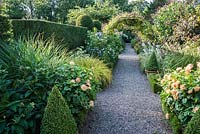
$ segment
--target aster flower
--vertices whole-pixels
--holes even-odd
[[[180,81],[177,81],[171,84],[171,86],[172,88],[177,89],[179,87],[180,83]]]
[[[94,107],[94,101],[91,100],[89,103],[90,107]]]
[[[172,90],[171,93],[174,99],[174,100],[178,100],[179,96],[179,92],[176,90]]]
[[[187,90],[189,91],[186,93],[191,94],[193,93],[193,90]]]
[[[77,82],[75,83],[80,83],[81,82],[81,78],[77,77],[75,81]]]
[[[76,81],[74,79],[69,82],[71,83],[76,83]]]
[[[185,73],[188,74],[190,73],[193,67],[193,64],[188,64],[185,69]]]
[[[182,91],[186,89],[185,85],[180,85],[180,88]]]
[[[171,90],[169,89],[165,89],[165,92],[168,94],[172,93],[171,92]]]
[[[197,62],[197,68],[200,68],[200,62]]]
[[[87,87],[84,83],[82,86],[81,84],[81,90],[83,91],[87,91],[88,87],[88,85]]]
[[[178,72],[180,72],[182,69],[182,67],[179,67],[175,70]]]
[[[171,114],[167,113],[166,112],[165,117],[167,120],[170,119],[170,115]]]
[[[195,86],[197,87],[194,87],[194,91],[197,92],[199,92],[200,91],[200,87],[199,86]]]
[[[192,113],[196,113],[199,109],[199,107],[194,107],[192,111],[194,112]]]
[[[70,65],[74,65],[76,64],[72,61],[70,61],[69,63]]]

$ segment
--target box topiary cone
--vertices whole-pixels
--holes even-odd
[[[150,72],[156,72],[160,69],[159,68],[156,55],[154,51],[153,51],[146,63],[145,68],[145,69],[147,73]]]
[[[53,88],[52,92],[50,93],[43,117],[42,122],[41,130],[41,134],[76,134],[78,133],[77,126],[69,108],[58,88]]]

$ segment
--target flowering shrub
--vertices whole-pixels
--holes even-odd
[[[191,64],[188,65],[184,68],[178,68],[173,72],[165,75],[163,79],[161,81],[161,85],[164,89],[163,94],[167,95],[166,96],[165,101],[170,110],[175,113],[182,124],[184,126],[187,124],[200,107],[200,64],[198,61],[197,65],[197,69],[195,70],[192,68],[195,67]]]
[[[123,49],[123,44],[120,36],[116,34],[104,34],[100,32],[96,33],[95,32],[91,32],[90,34],[89,32],[89,38],[87,42],[86,51],[91,55],[95,57],[97,57],[104,61],[109,67],[113,67],[116,62],[117,62],[118,58],[118,56]]]
[[[29,41],[19,41],[13,45],[6,46],[0,49],[1,56],[0,57],[0,63],[2,66],[0,70],[0,116],[0,133],[38,133],[40,126],[45,107],[47,103],[47,98],[51,90],[55,86],[57,86],[65,99],[77,123],[80,123],[82,114],[94,106],[94,101],[97,88],[98,90],[99,85],[97,84],[92,72],[88,69],[84,69],[78,66],[73,62],[68,62],[64,51],[54,47],[50,42],[44,42],[37,39],[37,41],[27,40]]]
[[[181,18],[188,15],[191,11],[191,6],[182,2],[172,2],[171,4],[163,6],[160,10],[157,11],[155,15],[153,15],[154,29],[154,31],[157,37],[157,41],[160,43],[164,43],[168,38],[170,36],[173,34],[173,27],[180,19]]]

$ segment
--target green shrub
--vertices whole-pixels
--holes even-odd
[[[94,27],[98,29],[97,30],[101,31],[102,25],[102,23],[100,21],[96,20],[94,20],[93,23]]]
[[[25,17],[27,17],[27,8],[26,6],[28,5],[26,5],[19,0],[5,0],[7,1],[2,1],[6,3],[7,13],[11,19],[21,19]]]
[[[173,27],[179,20],[185,16],[189,15],[192,11],[191,9],[192,7],[190,5],[186,4],[183,2],[173,2],[168,5],[161,7],[156,13],[153,17],[154,25],[154,32],[157,36],[157,43],[163,43],[163,45],[173,33]]]
[[[149,73],[148,72],[147,77],[148,78],[152,91],[155,93],[161,93],[162,89],[162,87],[158,84],[159,74]]]
[[[41,134],[77,134],[77,126],[69,108],[58,88],[53,88],[53,89],[48,98],[47,105],[45,108],[43,117],[42,122],[41,130]]]
[[[79,26],[86,27],[90,30],[92,30],[93,26],[93,22],[90,16],[86,15],[82,15],[78,17],[76,22],[76,26]]]
[[[9,45],[4,45],[0,50],[0,63],[1,67],[0,72],[0,100],[4,100],[0,102],[3,109],[0,108],[0,127],[1,125],[0,133],[26,133],[33,134],[38,133],[41,123],[43,113],[47,102],[47,98],[49,93],[55,85],[59,88],[69,107],[78,125],[81,123],[80,116],[85,113],[92,108],[89,102],[95,100],[96,90],[99,90],[99,83],[96,82],[90,69],[85,68],[75,65],[69,61],[67,55],[66,51],[59,47],[55,47],[55,42],[48,40],[45,42],[41,39],[35,38],[37,39],[20,40],[13,42]]]
[[[155,46],[151,46],[146,44],[143,44],[143,49],[139,56],[140,60],[141,65],[140,63],[140,65],[143,72],[146,70],[147,72],[150,71],[148,72],[154,71],[152,72],[159,71],[160,71],[160,69],[162,66],[163,59],[162,57],[161,50],[158,45],[156,48]],[[150,61],[153,53],[155,53],[156,59],[156,63],[157,64],[153,63],[155,61]],[[158,69],[152,69],[153,68],[155,68],[154,66],[157,65],[156,66],[156,68],[158,68]],[[152,67],[149,67],[149,65],[148,64],[150,63],[150,65],[154,67]],[[150,68],[150,70],[147,69],[147,68],[148,67]]]
[[[11,21],[9,20],[8,16],[5,15],[0,13],[0,40],[2,41],[9,42],[13,36],[12,29]]]
[[[195,112],[195,114],[188,124],[187,123],[187,127],[185,129],[184,134],[199,134],[200,132],[200,110],[198,110],[196,114]]]
[[[185,127],[197,111],[199,108],[199,104],[200,100],[198,96],[200,95],[199,77],[200,73],[200,63],[196,64],[198,65],[197,69],[193,69],[193,66],[196,66],[196,65],[189,64],[184,68],[179,67],[174,71],[170,73],[165,74],[163,78],[160,82],[161,85],[164,90],[164,91],[167,96],[165,100],[168,107],[170,107],[170,110],[176,114],[182,125],[183,126]]]
[[[88,37],[86,49],[87,53],[104,61],[109,67],[113,68],[115,64],[116,64],[118,60],[118,56],[123,49],[123,44],[120,36],[116,34],[107,34],[91,32],[90,34],[89,32],[89,39]]]
[[[133,47],[137,54],[141,53],[143,49],[142,44],[142,43],[139,39],[135,38],[131,40],[131,46]]]
[[[181,134],[182,132],[182,126],[176,114],[170,110],[170,109],[167,104],[167,100],[166,99],[168,95],[163,91],[162,91],[160,95],[161,101],[161,103],[162,109],[165,115],[168,114],[169,118],[170,119],[167,119],[172,129],[173,133],[174,134]]]
[[[24,36],[24,35],[28,37],[31,35],[43,35],[43,38],[46,39],[52,36],[54,37],[55,41],[62,45],[62,47],[69,49],[73,49],[85,44],[85,40],[87,39],[87,29],[82,27],[78,27],[62,24],[60,24],[52,22],[37,20],[12,20],[14,34],[15,38],[19,38],[19,36]]]
[[[158,71],[159,69],[158,63],[155,51],[154,50],[147,61],[146,60],[145,69],[148,71]]]

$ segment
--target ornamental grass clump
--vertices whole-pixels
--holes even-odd
[[[58,88],[55,87],[49,95],[47,105],[45,109],[42,121],[41,134],[77,134],[77,126],[75,121],[68,106]]]
[[[200,73],[200,63],[198,62],[195,67],[197,67],[197,69],[193,69],[194,65],[193,64],[189,64],[184,68],[180,67],[171,73],[166,74],[162,80],[160,81],[161,85],[164,89],[163,94],[166,94],[165,101],[168,107],[170,107],[171,112],[175,113],[183,126],[186,126],[187,124],[198,110],[200,107],[200,100],[198,96],[200,96],[200,83],[199,79]]]
[[[91,69],[93,73],[94,78],[99,82],[100,82],[103,87],[105,87],[109,85],[111,83],[112,79],[112,73],[111,69],[108,68],[105,63],[102,63],[104,62],[96,58],[86,57],[78,57],[80,58],[75,58],[74,61],[76,64],[84,68]]]

